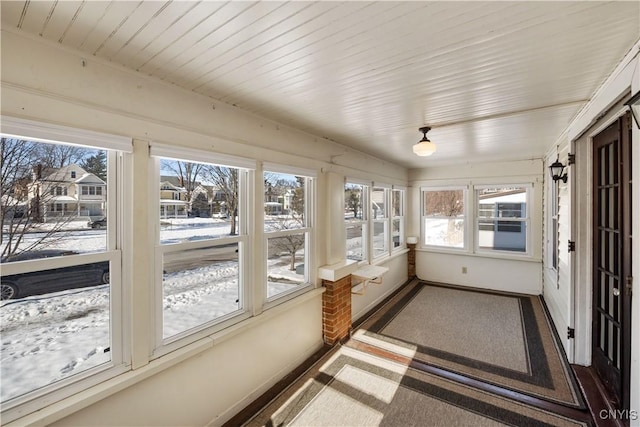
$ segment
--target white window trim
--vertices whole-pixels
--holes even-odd
[[[370,243],[369,251],[370,255],[369,259],[371,263],[376,262],[383,258],[389,257],[391,252],[392,247],[391,243],[390,202],[391,185],[374,182],[370,188],[369,207],[370,211],[369,220],[369,237],[368,239]],[[374,218],[371,213],[373,205],[373,193],[375,189],[383,189],[384,209],[384,214],[383,218]],[[374,248],[374,238],[375,224],[378,223],[382,223],[383,225],[386,247],[386,251],[376,255]]]
[[[531,218],[533,183],[519,183],[503,182],[495,184],[481,184],[472,186],[472,193],[474,214],[473,223],[474,230],[473,234],[475,243],[474,248],[474,252],[479,255],[499,254],[499,255],[511,258],[532,258],[531,237]],[[520,222],[524,222],[526,229],[525,240],[526,238],[526,248],[525,252],[491,249],[484,249],[479,247],[479,219],[477,209],[479,202],[477,190],[496,188],[505,188],[503,187],[525,188],[526,192],[526,211],[525,218],[521,219],[511,219],[505,221]]]
[[[402,187],[393,186],[391,190],[389,191],[390,195],[389,205],[391,209],[390,216],[390,234],[389,239],[390,255],[406,248],[405,225],[406,199],[406,189]],[[401,197],[400,209],[401,215],[397,216],[393,215],[395,213],[393,207],[393,191],[400,191]],[[395,220],[400,220],[400,226],[399,235],[401,240],[399,247],[394,247],[393,236],[393,224]]]
[[[124,212],[130,208],[124,206],[126,197],[122,190],[124,180],[126,156],[118,153],[120,145],[117,138],[112,140],[110,135],[100,134],[105,138],[97,140],[91,139],[93,132],[65,127],[39,124],[35,122],[18,119],[7,121],[15,127],[10,128],[20,133],[9,135],[4,133],[6,116],[2,116],[3,136],[32,141],[65,145],[76,145],[92,149],[107,149],[107,165],[108,181],[113,184],[107,186],[108,199],[116,202],[107,204],[107,216],[112,219],[107,230],[106,249],[100,252],[74,255],[58,258],[34,260],[2,264],[3,276],[22,273],[105,261],[109,261],[110,275],[110,296],[109,331],[110,361],[3,402],[2,417],[5,423],[19,418],[25,414],[35,412],[55,402],[61,401],[130,370],[130,344],[125,338],[130,334],[125,322],[124,315],[123,283],[122,276],[124,255],[122,239],[122,228]],[[59,133],[53,132],[51,136],[57,139],[34,136],[34,129],[44,132],[48,128],[58,129]],[[81,145],[58,141],[58,136],[74,141],[83,141]],[[87,144],[97,142],[94,146]],[[132,153],[132,144],[129,147]],[[82,138],[87,135],[87,140]]]
[[[559,275],[559,243],[558,228],[554,229],[553,225],[555,220],[556,227],[559,227],[559,183],[550,178],[545,179],[545,188],[544,201],[545,205],[544,242],[544,251],[543,262],[544,268],[549,271],[545,275],[544,280],[549,280],[550,284],[558,289],[560,284]],[[555,151],[547,157],[545,168],[546,171],[549,164],[554,161],[557,155],[557,151]],[[554,267],[554,260],[556,264]]]
[[[186,161],[194,163],[217,165],[242,169],[252,170],[256,170],[256,160],[242,157],[215,152],[196,149],[194,148],[169,145],[152,141],[150,144],[150,155],[153,157],[160,157],[173,160],[182,161]]]
[[[363,199],[362,204],[362,212],[363,218],[359,220],[354,219],[353,221],[344,223],[345,233],[348,227],[362,225],[362,249],[364,252],[361,260],[357,261],[359,265],[369,264],[371,257],[370,240],[371,240],[370,211],[369,213],[370,205],[370,194],[372,181],[368,181],[346,178],[343,189],[345,191],[344,187],[349,184],[361,186],[362,188]],[[346,240],[345,242],[345,248],[346,246]]]
[[[420,187],[420,207],[421,211],[420,220],[420,240],[419,248],[431,251],[457,253],[471,253],[471,235],[469,227],[470,219],[472,217],[473,211],[469,202],[470,194],[474,190],[468,185],[457,185],[453,186],[426,186]],[[459,190],[463,191],[464,208],[463,212],[464,228],[463,248],[449,246],[435,245],[429,245],[425,243],[426,230],[425,227],[425,221],[427,217],[425,213],[426,208],[425,203],[425,192],[444,191],[457,191]],[[437,219],[448,219],[451,217],[442,216],[440,217],[430,217]]]
[[[247,211],[251,205],[248,201],[252,170],[236,165],[241,164],[256,166],[256,161],[192,149],[184,149],[186,156],[178,156],[184,148],[155,144],[155,151],[152,146],[150,152],[153,173],[150,175],[149,198],[152,202],[152,210],[154,217],[154,237],[153,244],[154,250],[153,275],[154,281],[153,310],[153,325],[155,329],[151,359],[155,359],[186,346],[251,317],[253,300],[250,296],[248,265],[250,242],[248,219],[254,214]],[[158,190],[160,186],[160,159],[167,159],[212,165],[220,165],[239,169],[239,196],[238,235],[197,241],[166,244],[160,244],[160,202]],[[239,295],[242,305],[240,309],[198,325],[164,339],[163,306],[163,286],[162,267],[164,254],[197,248],[219,246],[229,243],[238,243],[239,247],[238,269]],[[190,160],[197,157],[197,161]]]
[[[554,220],[557,222],[559,218],[559,187],[558,182],[551,179],[546,179],[546,192],[545,196],[546,208],[546,214],[545,235],[546,239],[545,244],[545,250],[546,254],[545,259],[546,268],[554,272],[557,272],[557,267],[554,267],[554,258],[558,256],[558,252],[554,250],[554,246],[557,250],[558,240],[558,235],[553,233],[553,224]],[[550,163],[551,156],[547,159]],[[557,257],[555,261],[559,261]]]
[[[262,167],[263,171],[273,172],[294,175],[304,177],[313,178],[317,178],[317,171],[312,169],[298,167],[276,163],[264,162]]]
[[[264,270],[263,285],[264,294],[263,309],[267,310],[273,307],[307,292],[315,288],[316,276],[314,265],[315,261],[315,239],[316,189],[317,174],[315,170],[294,167],[272,163],[262,163],[262,182],[266,173],[283,173],[306,178],[305,189],[305,204],[304,209],[305,227],[295,229],[272,231],[265,231],[264,220],[264,213],[262,209],[262,231],[264,244],[263,251],[263,266]],[[268,239],[282,236],[305,233],[305,280],[304,285],[278,294],[267,298],[268,246]],[[264,207],[264,187],[261,201]]]
[[[39,122],[7,116],[0,116],[1,129],[0,132],[7,137],[32,140],[37,142],[52,143],[67,145],[75,145],[90,148],[94,148],[113,150],[129,153],[133,153],[133,145],[132,138],[87,130],[80,129],[59,125]]]

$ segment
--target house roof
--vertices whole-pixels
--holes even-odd
[[[160,184],[160,189],[163,190],[171,190],[179,192],[186,192],[187,190],[183,187],[175,185],[168,181],[161,181]],[[168,189],[164,187],[169,187]]]
[[[70,182],[67,178],[67,173],[71,171],[76,171],[78,175],[86,174],[87,172],[79,166],[75,164],[71,164],[60,168],[42,168],[42,176],[41,180],[45,181],[64,182]]]
[[[91,173],[86,173],[74,182],[77,184],[97,184],[106,185],[106,184],[102,179],[95,175]]]

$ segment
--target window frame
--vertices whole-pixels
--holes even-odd
[[[262,211],[263,256],[263,266],[264,270],[263,281],[263,308],[268,309],[283,302],[290,300],[315,288],[315,270],[314,266],[315,255],[313,250],[315,238],[316,190],[317,175],[315,171],[284,165],[269,163],[264,163],[262,169],[262,183],[266,173],[285,174],[305,178],[304,197],[304,227],[294,229],[267,231],[265,225],[265,215],[264,208],[266,201],[266,192],[264,187],[262,193]],[[305,233],[304,256],[305,274],[304,285],[297,289],[287,291],[268,297],[268,253],[269,239]]]
[[[125,284],[123,278],[123,269],[130,249],[125,246],[123,240],[123,227],[130,215],[124,215],[132,209],[127,203],[129,191],[123,188],[123,181],[131,165],[131,154],[133,150],[133,142],[131,138],[59,125],[48,124],[6,116],[0,116],[3,124],[2,137],[52,144],[77,146],[94,150],[107,150],[107,180],[113,184],[106,186],[108,198],[111,202],[107,204],[107,215],[112,219],[107,228],[105,249],[101,251],[61,257],[37,259],[2,264],[2,276],[108,261],[110,278],[109,291],[109,333],[110,361],[101,364],[4,401],[2,405],[2,416],[4,421],[8,423],[22,416],[26,413],[31,413],[95,386],[130,370],[131,346],[126,338],[130,333],[125,321]]]
[[[469,203],[469,194],[472,190],[469,185],[453,185],[451,186],[424,186],[420,188],[421,199],[420,242],[420,248],[428,250],[442,252],[469,253],[471,248],[469,227],[470,219],[473,216],[471,212],[471,207]],[[452,217],[443,215],[437,216],[427,217],[426,212],[426,192],[438,192],[440,191],[462,191],[462,198],[464,202],[463,213],[462,217],[463,223],[463,247],[450,246],[430,244],[426,244],[426,222],[427,218],[434,219],[451,219]]]
[[[362,187],[362,199],[361,203],[362,219],[354,219],[347,222],[345,218],[345,239],[346,259],[352,260],[360,264],[369,264],[371,257],[370,245],[371,236],[369,220],[370,218],[370,188],[372,183],[356,179],[351,179],[347,177],[342,190],[346,193],[348,184]],[[347,245],[348,235],[348,229],[354,226],[361,226],[362,230],[362,259],[349,258]]]
[[[508,255],[518,257],[532,257],[531,236],[531,224],[532,220],[531,215],[533,186],[529,183],[503,183],[474,185],[473,190],[474,209],[475,213],[473,222],[474,230],[473,234],[475,243],[474,248],[475,253],[480,254],[497,254]],[[480,210],[480,205],[479,192],[485,189],[492,189],[495,188],[521,188],[525,190],[525,216],[516,218],[508,217],[497,219],[502,217],[491,217],[498,227],[500,222],[517,223],[524,223],[525,229],[524,235],[525,237],[525,251],[519,251],[504,249],[496,249],[480,247],[480,223],[481,218],[479,214]]]
[[[199,340],[223,329],[241,322],[251,317],[254,305],[250,283],[250,267],[252,234],[250,220],[255,215],[250,202],[255,173],[255,161],[248,159],[217,153],[156,143],[152,143],[150,153],[153,173],[152,173],[149,198],[153,201],[154,223],[154,238],[153,242],[154,252],[153,272],[154,284],[153,306],[155,335],[151,359],[155,359]],[[160,244],[160,231],[161,209],[159,193],[161,189],[160,170],[160,163],[162,159],[172,160],[226,167],[238,169],[238,235],[186,242]],[[164,286],[163,279],[163,254],[195,249],[215,247],[238,243],[238,275],[239,309],[205,322],[168,337],[164,338],[163,306]]]
[[[390,256],[392,245],[391,247],[390,210],[390,191],[391,187],[383,184],[373,183],[370,190],[369,204],[370,214],[369,234],[368,239],[371,244],[369,249],[370,257],[370,261],[373,262],[380,260],[382,258]],[[383,214],[381,218],[374,217],[373,211],[374,199],[373,195],[376,190],[382,190],[384,207],[383,210]],[[374,246],[375,228],[376,223],[383,225],[383,236],[381,240],[383,241],[385,246],[381,252],[376,255],[376,251]]]
[[[403,187],[393,186],[390,192],[390,201],[389,205],[391,209],[390,216],[390,248],[392,253],[402,250],[406,248],[405,227],[405,212],[406,208],[405,204],[406,196],[406,189]],[[394,236],[393,225],[395,221],[399,221],[399,245],[395,247],[393,238]],[[395,192],[398,192],[400,196],[399,211],[400,215],[395,216],[395,209],[394,198],[393,196]]]

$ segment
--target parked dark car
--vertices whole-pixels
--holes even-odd
[[[100,262],[38,271],[12,275],[1,275],[0,280],[0,300],[6,300],[70,289],[94,286],[109,283],[109,261]],[[12,257],[1,259],[3,263],[73,255],[77,255],[77,252],[65,250],[44,250],[26,252]]]
[[[91,228],[105,228],[107,225],[107,219],[108,218],[104,217],[102,218],[88,221],[87,226]]]

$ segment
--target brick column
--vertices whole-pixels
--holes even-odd
[[[407,244],[408,250],[409,248],[408,257],[408,278],[411,279],[415,277],[416,275],[416,259],[415,261],[416,253],[416,244]]]
[[[322,304],[323,312],[323,334],[325,343],[332,345],[349,336],[351,329],[351,276],[350,274],[334,282],[326,280],[322,280],[322,285],[327,289],[323,294]]]

